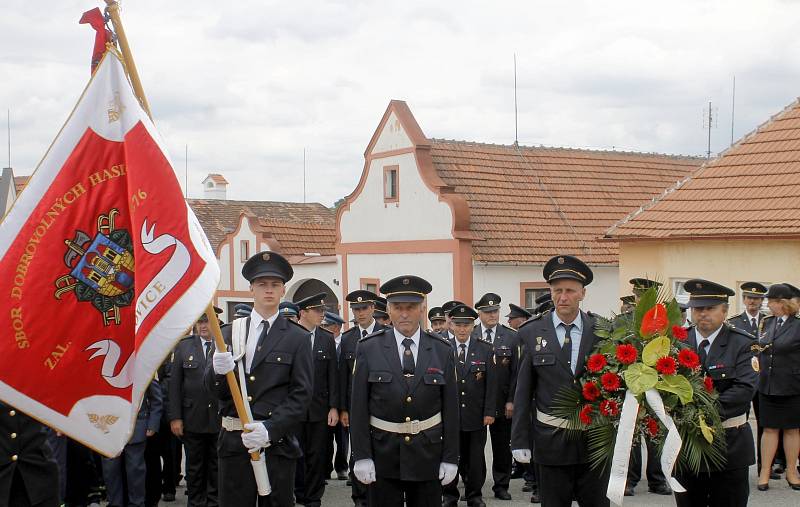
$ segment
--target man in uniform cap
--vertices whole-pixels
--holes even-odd
[[[621,305],[620,314],[627,314],[633,311],[635,303],[636,297],[633,295],[628,295],[620,297]]]
[[[728,309],[728,298],[735,295],[734,291],[717,283],[700,279],[692,279],[684,282],[684,288],[690,295],[689,301],[695,325],[689,332],[686,343],[700,355],[702,373],[712,379],[715,388],[720,394],[718,399],[726,442],[726,462],[720,469],[705,469],[694,475],[690,470],[678,470],[676,477],[687,492],[675,494],[677,506],[719,505],[734,507],[747,505],[749,493],[748,469],[755,461],[753,435],[746,416],[757,384],[757,374],[751,364],[753,338],[746,331],[730,326],[725,320]]]
[[[376,321],[373,316],[378,295],[368,290],[358,290],[348,293],[345,299],[349,304],[356,324],[342,335],[339,359],[339,382],[341,394],[341,418],[342,424],[345,428],[349,428],[349,414],[351,403],[352,374],[355,363],[357,346],[360,339],[375,332],[382,330],[384,326]],[[367,487],[356,479],[352,473],[352,454],[351,452],[350,467],[351,497],[356,507],[363,507],[367,505]]]
[[[295,432],[297,422],[306,412],[312,396],[312,361],[309,334],[307,330],[283,316],[278,309],[281,298],[285,295],[285,284],[293,275],[293,270],[287,260],[275,252],[260,252],[249,258],[242,269],[242,274],[249,282],[254,305],[246,324],[247,334],[243,354],[235,360],[231,352],[215,351],[210,368],[206,368],[206,386],[218,397],[223,429],[220,433],[218,448],[220,506],[294,506],[293,490],[296,461],[302,454]],[[243,400],[251,406],[253,422],[243,425],[237,413],[224,375],[234,369],[239,383],[246,382],[247,397]],[[250,455],[250,450],[263,453],[273,492],[266,497],[259,497]],[[223,329],[223,339],[231,346],[234,326]]]
[[[422,330],[420,324],[424,317],[422,303],[432,287],[427,281],[411,274],[389,280],[380,287],[386,296],[393,327],[368,335],[359,342],[353,380],[350,421],[355,475],[362,483],[371,484],[369,489],[370,505],[388,507],[407,505],[417,507],[441,507],[441,485],[450,483],[456,477],[459,452],[458,389],[456,384],[453,348],[447,340]]]
[[[552,295],[548,292],[536,298],[535,303],[536,305],[533,312],[534,316],[541,315],[547,311],[552,310],[554,307]]]
[[[320,326],[331,333],[336,341],[337,348],[338,347],[341,334],[341,330],[345,321],[336,313],[329,311],[325,311],[323,320]]]
[[[740,287],[743,303],[745,307],[745,311],[729,319],[729,323],[735,327],[742,329],[757,338],[759,333],[759,328],[765,315],[761,310],[765,298],[767,293],[767,289],[763,284],[756,282],[744,282]]]
[[[646,291],[654,286],[658,291],[663,284],[663,283],[657,281],[642,277],[629,279],[629,283],[632,285],[632,289],[637,302],[639,297]]]
[[[212,361],[212,355],[215,349],[208,323],[207,314],[202,314],[197,323],[197,334],[182,339],[174,350],[168,383],[167,410],[171,433],[182,440],[186,454],[186,482],[189,505],[212,506],[218,505],[218,464],[216,447],[219,433],[221,428],[217,401],[205,387],[204,374],[207,364]]]
[[[494,353],[496,365],[496,383],[498,391],[495,399],[496,405],[495,419],[490,427],[493,458],[492,465],[493,487],[494,497],[503,500],[512,500],[508,490],[511,477],[512,460],[510,442],[514,395],[512,387],[515,384],[519,358],[519,341],[515,330],[499,324],[499,311],[501,299],[497,293],[486,293],[474,304],[481,322],[472,331],[472,340],[480,338],[494,345]]]
[[[451,309],[451,316],[455,338],[452,343],[457,355],[456,368],[456,379],[459,393],[460,420],[460,448],[459,473],[464,478],[465,498],[469,507],[485,507],[481,490],[486,478],[485,450],[487,434],[486,427],[495,421],[497,388],[496,384],[494,351],[492,345],[481,338],[471,335],[478,312],[463,304]],[[458,480],[457,476],[452,482],[444,485],[442,507],[456,507],[459,499]]]
[[[580,389],[579,378],[587,357],[599,339],[594,332],[595,320],[593,315],[580,310],[580,303],[585,297],[585,286],[591,283],[593,276],[591,269],[578,258],[567,255],[552,257],[544,266],[543,275],[550,286],[555,309],[525,323],[518,331],[525,350],[518,376],[512,432],[512,447],[515,460],[525,463],[533,459],[537,466],[537,475],[542,504],[549,506],[570,506],[574,497],[581,506],[609,506],[606,494],[608,473],[590,467],[586,439],[582,436],[577,437],[563,428],[565,421],[553,416],[550,412],[555,399],[566,388]],[[533,433],[533,457],[529,436]]]
[[[453,339],[454,337],[451,328],[451,321],[449,315],[449,313],[454,307],[465,304],[457,300],[452,300],[444,303],[442,307],[446,320],[446,328],[439,334],[442,336],[449,339]]]
[[[234,306],[234,314],[232,320],[240,318],[248,317],[252,310],[252,306],[244,303],[239,303]]]
[[[313,387],[311,403],[300,419],[301,424],[298,433],[303,456],[298,462],[295,486],[296,502],[309,507],[319,507],[325,488],[325,475],[329,461],[327,453],[327,440],[330,433],[329,428],[335,427],[338,422],[338,409],[341,400],[338,389],[338,374],[335,342],[332,334],[319,326],[324,321],[326,293],[319,293],[294,302],[299,307],[299,324],[309,331],[306,339],[310,340],[313,369]]]
[[[519,306],[509,302],[509,313],[505,317],[507,318],[508,326],[513,329],[517,330],[523,322],[532,317],[532,314],[523,308]]]
[[[428,315],[428,319],[431,325],[431,331],[436,334],[440,334],[442,331],[446,331],[447,327],[447,320],[442,307],[434,307],[429,310]]]
[[[279,310],[281,314],[287,319],[293,322],[297,323],[299,319],[299,308],[296,303],[289,301],[284,301],[279,304]]]
[[[330,477],[331,472],[335,470],[337,475],[337,480],[346,480],[348,467],[349,444],[348,440],[349,436],[347,428],[343,426],[340,419],[335,427],[330,428],[329,435],[326,440],[327,453],[325,477]],[[341,330],[344,324],[344,320],[338,314],[331,311],[325,311],[324,318],[320,327],[330,332],[333,336],[335,346],[337,365],[337,384],[339,379],[338,368],[341,346]],[[341,409],[341,402],[336,405]],[[339,385],[341,399],[341,385]],[[334,442],[336,443],[334,456]]]
[[[388,326],[391,325],[391,319],[387,311],[387,303],[386,298],[378,297],[375,302],[375,309],[373,317],[381,324],[384,326]]]

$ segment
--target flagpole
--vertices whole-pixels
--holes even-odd
[[[145,111],[152,120],[151,111],[142,86],[122,24],[119,12],[119,4],[117,0],[105,0],[112,24],[119,43],[125,66],[127,70],[135,93]],[[248,416],[235,374],[232,370],[225,375],[237,413],[243,425],[252,422]],[[226,351],[227,347],[222,337],[218,319],[213,306],[210,302],[205,311],[211,330],[217,350]],[[250,453],[251,461],[258,461],[260,457],[260,452]]]

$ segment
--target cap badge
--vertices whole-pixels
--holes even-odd
[[[357,299],[358,302],[361,302],[362,301],[362,297],[360,295]]]
[[[703,288],[703,284],[701,283],[697,283],[696,286],[697,289],[701,289]]]
[[[493,300],[489,300],[489,305],[494,305],[494,304]]]
[[[565,261],[563,257],[559,257],[557,260],[558,264],[559,264],[563,265]]]
[[[270,255],[269,253],[266,253],[262,254],[262,260],[265,261],[269,261],[270,257]]]
[[[460,310],[461,313],[464,313],[465,312],[465,308],[463,306]]]
[[[408,278],[406,278],[402,280],[402,284],[405,285],[409,285],[410,281]]]

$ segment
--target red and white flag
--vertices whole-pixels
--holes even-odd
[[[219,283],[219,268],[212,249],[195,216],[184,199],[160,136],[136,99],[119,57],[111,50],[104,57],[78,103],[0,227],[0,399],[107,456],[118,455],[131,436],[140,402],[159,365],[210,302]]]

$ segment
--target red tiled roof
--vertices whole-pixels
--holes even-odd
[[[24,187],[27,183],[30,177],[31,176],[15,176],[14,179],[15,189],[17,193],[18,194]]]
[[[470,212],[470,230],[481,239],[473,242],[473,259],[478,262],[542,264],[558,253],[572,253],[594,265],[617,265],[618,249],[616,242],[598,241],[608,227],[698,168],[703,160],[691,157],[608,151],[498,145],[431,139],[431,157],[439,177],[467,200]]]
[[[219,174],[211,173],[206,178],[206,180],[210,178],[213,181],[217,184],[227,184],[229,183],[223,176]]]
[[[253,217],[257,230],[264,238],[277,243],[275,251],[287,255],[302,255],[306,253],[318,253],[322,255],[334,255],[335,219],[335,211],[318,203],[299,203],[260,201],[243,201],[212,199],[189,199],[188,203],[194,211],[215,251],[228,235],[238,228],[242,213]]]
[[[796,101],[715,159],[709,163],[673,191],[665,194],[644,210],[635,213],[609,229],[606,236],[619,240],[642,238],[667,238],[795,236],[800,235],[800,101]]]

